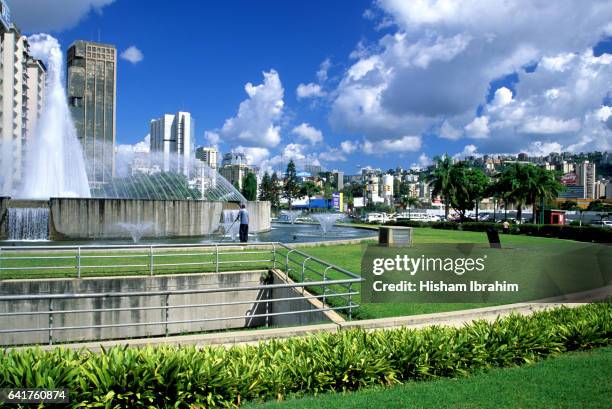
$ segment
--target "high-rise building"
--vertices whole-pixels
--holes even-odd
[[[222,165],[219,169],[219,173],[232,184],[238,185],[239,189],[242,189],[242,184],[244,179],[248,173],[253,171],[253,169],[248,163],[246,156],[241,152],[232,152],[224,154]]]
[[[116,63],[117,59],[115,46],[111,45],[78,40],[67,49],[67,92],[68,102],[75,125],[78,137],[82,145],[86,163],[86,168],[91,187],[95,188],[108,181],[115,173],[115,160],[114,156],[116,139]]]
[[[213,169],[217,169],[218,165],[218,150],[214,147],[201,147],[196,148],[195,154],[196,158],[203,162]]]
[[[594,199],[595,197],[596,168],[595,164],[588,161],[585,161],[581,163],[576,165],[577,184],[584,187],[584,198]]]
[[[42,112],[44,101],[44,97],[46,74],[46,68],[43,62],[33,58],[29,58],[27,62],[27,111],[26,134],[26,139],[32,137],[38,123],[38,119]]]
[[[15,191],[22,177],[26,146],[26,139],[33,131],[41,111],[44,88],[45,67],[41,62],[32,58],[29,54],[29,46],[27,40],[11,20],[10,11],[4,0],[0,0],[0,168],[3,172],[0,178],[0,193],[10,195]]]
[[[169,171],[181,173],[188,177],[190,176],[190,167],[192,155],[195,123],[189,112],[180,111],[175,114],[166,114],[160,118],[152,120],[150,124],[150,138],[152,162],[157,164],[161,167],[163,171]]]
[[[338,170],[334,170],[330,173],[332,173],[333,183],[334,187],[339,191],[342,191],[344,187],[344,172]]]

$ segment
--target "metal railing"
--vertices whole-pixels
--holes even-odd
[[[54,277],[60,276],[76,278],[104,276],[110,273],[115,276],[139,274],[143,275],[176,274],[188,272],[216,273],[259,270],[262,278],[259,284],[198,288],[164,289],[144,291],[78,293],[23,294],[9,295],[0,293],[0,345],[43,343],[70,342],[66,338],[55,334],[64,331],[84,331],[88,334],[98,333],[91,340],[134,337],[150,335],[161,336],[210,330],[200,325],[222,321],[229,321],[244,320],[242,327],[275,325],[276,317],[302,315],[332,311],[344,312],[351,320],[354,308],[359,306],[353,299],[359,293],[357,283],[363,281],[359,275],[281,243],[239,243],[105,246],[52,246],[0,247],[0,274],[21,275],[25,278]],[[131,327],[127,337],[101,335],[101,330],[108,330]],[[271,281],[268,271],[273,271],[278,282]],[[31,340],[26,342],[15,342],[20,337]],[[26,310],[15,308],[16,305],[31,307]],[[124,319],[126,315],[135,316],[139,319]],[[17,334],[8,342],[7,334]],[[103,314],[110,321],[103,324]],[[99,322],[89,322],[97,315]],[[28,338],[31,333],[43,334]],[[138,305],[133,305],[133,300],[139,300]],[[83,313],[84,319],[75,318]],[[138,330],[153,327],[150,331]],[[175,310],[177,317],[172,317]]]

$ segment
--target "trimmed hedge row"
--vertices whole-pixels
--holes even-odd
[[[522,234],[541,237],[548,237],[573,240],[587,242],[612,243],[612,229],[592,226],[552,225],[526,224],[519,225],[511,225],[510,230],[510,234]],[[388,225],[392,225],[414,227],[430,227],[435,229],[456,230],[483,232],[491,227],[497,229],[501,232],[503,228],[500,223],[486,222],[454,222],[450,221],[440,222],[400,221],[387,223]]]
[[[562,308],[536,313],[527,317],[515,315],[494,322],[478,321],[461,328],[432,327],[418,330],[402,329],[368,332],[361,330],[342,331],[286,340],[279,340],[248,346],[196,348],[192,346],[146,348],[142,349],[116,347],[97,353],[57,348],[49,351],[38,349],[9,350],[0,353],[0,388],[14,387],[67,388],[71,390],[71,407],[142,408],[236,407],[247,401],[282,399],[291,394],[315,394],[333,391],[348,391],[376,385],[391,385],[408,381],[460,376],[485,368],[512,366],[533,362],[558,353],[612,344],[612,303],[599,303],[571,309]]]

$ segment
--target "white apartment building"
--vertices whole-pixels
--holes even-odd
[[[217,148],[213,147],[202,147],[197,148],[195,152],[195,157],[207,165],[212,169],[218,169],[218,152]]]
[[[585,161],[581,163],[576,165],[577,184],[584,187],[584,198],[596,199],[595,198],[596,167],[595,164],[588,161]]]
[[[188,177],[190,176],[190,166],[192,157],[194,134],[194,121],[191,117],[190,113],[180,111],[175,114],[166,114],[159,118],[151,121],[150,126],[151,162],[160,166],[163,171],[181,173]]]
[[[17,187],[22,177],[26,146],[26,140],[33,132],[42,108],[46,70],[43,64],[29,55],[29,46],[26,38],[11,21],[10,11],[5,1],[0,0],[0,153],[0,167],[3,171],[0,180],[0,194],[11,195]]]

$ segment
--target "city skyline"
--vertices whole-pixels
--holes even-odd
[[[117,45],[117,144],[135,144],[146,137],[149,121],[165,112],[188,111],[198,120],[194,145],[219,145],[219,153],[242,149],[254,165],[279,169],[291,159],[310,165],[322,164],[328,169],[342,169],[347,175],[357,171],[356,165],[380,167],[427,165],[435,155],[500,153],[609,150],[612,124],[610,102],[612,31],[608,24],[612,11],[605,3],[592,2],[602,6],[596,19],[586,11],[573,12],[571,0],[557,5],[554,12],[542,5],[527,7],[523,18],[508,19],[507,14],[523,2],[511,2],[495,14],[492,1],[482,6],[482,14],[467,6],[463,11],[435,8],[436,16],[421,15],[417,9],[391,1],[357,1],[349,7],[336,4],[285,5],[277,2],[260,8],[241,1],[230,5],[198,5],[186,1],[175,10],[107,0],[102,2],[84,2],[79,9],[54,18],[37,19],[36,12],[24,16],[24,2],[8,1],[14,18],[26,34],[47,30],[59,38],[64,49],[76,40],[99,40]],[[571,13],[577,23],[561,38],[553,39],[558,27],[545,37],[542,30],[567,23]],[[173,32],[179,40],[171,41],[145,27],[145,21],[164,21],[164,32]],[[131,26],[117,23],[131,13],[141,17]],[[232,17],[236,33],[229,33],[221,26]],[[478,20],[468,27],[456,19],[460,16]],[[532,28],[534,16],[541,15],[541,28]],[[477,71],[470,58],[479,60],[484,72]],[[503,34],[514,36],[511,44],[500,39]],[[497,25],[478,19],[487,14]],[[202,21],[194,32],[195,21]]]

